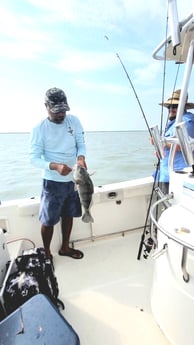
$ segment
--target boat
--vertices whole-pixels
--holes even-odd
[[[185,20],[179,21],[176,0],[169,0],[169,10],[172,26],[170,34],[157,46],[152,57],[161,61],[165,59],[186,64],[177,116],[177,136],[168,139],[172,145],[169,168],[170,178],[170,190],[168,195],[163,195],[160,189],[156,187],[152,176],[95,187],[91,210],[94,223],[85,223],[80,219],[75,219],[70,244],[84,252],[84,257],[81,261],[57,255],[61,242],[60,224],[56,224],[52,244],[53,261],[59,288],[59,296],[65,305],[65,309],[59,312],[75,331],[79,338],[81,345],[99,345],[105,343],[109,345],[146,345],[150,344],[165,345],[193,345],[194,291],[194,237],[193,233],[194,215],[194,174],[193,143],[188,136],[182,121],[183,106],[186,98],[193,63],[194,31],[194,19],[192,13]],[[38,217],[40,197],[1,201],[0,210],[0,306],[4,310],[4,291],[7,279],[14,268],[15,257],[22,255],[24,250],[34,247],[42,247],[42,242]],[[189,167],[180,172],[173,171],[172,164],[177,142],[180,146]],[[163,139],[155,125],[151,129],[155,147],[161,158],[163,153]],[[1,337],[1,327],[9,318],[5,311],[5,317],[0,323],[0,339]],[[53,328],[53,333],[57,332],[51,321],[46,328]],[[6,331],[8,338],[12,327],[9,322],[9,327]],[[33,342],[39,344],[39,336]]]

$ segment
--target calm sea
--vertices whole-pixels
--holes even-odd
[[[91,177],[95,186],[145,177],[151,175],[154,169],[155,161],[153,145],[152,147],[149,142],[149,133],[146,131],[119,131],[111,132],[86,132],[85,136],[87,148],[87,158],[88,172],[91,173],[95,172]],[[29,133],[2,133],[0,136],[0,162],[1,166],[0,191],[0,200],[7,200],[30,197],[39,196],[41,189],[41,171],[33,167],[29,162],[28,150],[29,140]]]

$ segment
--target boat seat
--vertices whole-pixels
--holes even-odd
[[[80,345],[79,337],[72,327],[65,319],[45,295],[37,294],[8,316],[4,320],[0,322],[0,335],[1,343],[5,345],[19,345],[44,344],[71,345]]]

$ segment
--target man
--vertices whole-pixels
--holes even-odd
[[[30,155],[31,163],[36,167],[43,169],[43,183],[40,206],[39,219],[41,223],[41,234],[45,251],[46,257],[52,259],[50,247],[53,234],[54,226],[61,218],[62,244],[58,254],[64,256],[69,256],[75,259],[81,259],[84,254],[80,251],[69,247],[69,242],[73,224],[73,217],[81,217],[81,206],[78,194],[74,187],[73,176],[72,169],[76,162],[81,166],[87,169],[85,158],[86,149],[85,145],[83,128],[78,118],[72,115],[67,115],[66,112],[70,110],[66,96],[63,90],[54,87],[47,91],[45,97],[45,104],[48,115],[47,118],[42,121],[32,130],[30,140]]]
[[[168,116],[168,122],[164,133],[164,137],[171,137],[175,136],[175,123],[177,112],[178,105],[179,103],[181,90],[175,90],[166,102],[160,104],[167,108],[169,113]],[[165,157],[160,161],[160,166],[158,174],[158,179],[160,187],[164,194],[168,194],[169,186],[169,171],[168,167],[169,161],[169,156],[171,144],[167,143],[164,148],[164,153]],[[186,99],[186,101],[184,112],[182,117],[182,121],[185,121],[187,130],[190,137],[194,138],[194,114],[186,110],[194,108],[194,103],[188,103]],[[187,166],[183,156],[179,145],[176,146],[176,151],[174,159],[174,170],[179,171],[183,169]],[[188,95],[187,98],[188,100]]]

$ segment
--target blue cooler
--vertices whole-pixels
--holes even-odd
[[[45,295],[37,294],[0,322],[0,343],[4,345],[44,345],[42,344],[51,345],[80,345],[79,337],[68,322],[64,318],[57,309]]]

